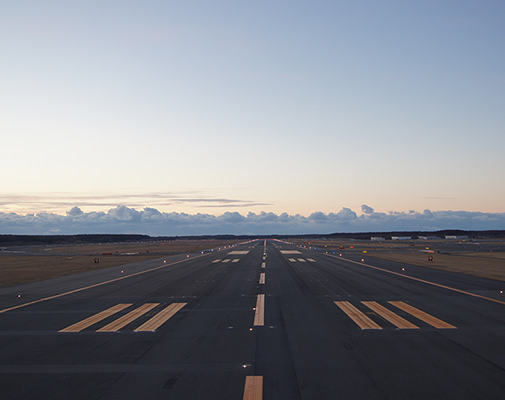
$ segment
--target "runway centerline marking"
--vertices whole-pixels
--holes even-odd
[[[157,329],[186,305],[188,303],[172,303],[153,317],[147,321],[139,327],[134,330],[134,332],[153,332]]]
[[[504,305],[505,305],[505,301],[494,299],[489,297],[466,291],[437,283],[418,278],[385,269],[349,259],[327,254],[328,256],[360,265],[369,268],[377,270],[388,273],[394,275],[409,279],[424,283],[456,292],[490,301]]]
[[[362,330],[371,329],[378,329],[378,330],[382,329],[380,326],[363,313],[348,301],[334,301],[335,304],[359,326]]]
[[[265,284],[265,273],[260,273],[259,284]]]
[[[262,400],[263,396],[263,376],[246,376],[244,388],[243,400]]]
[[[430,325],[436,328],[441,329],[456,329],[458,328],[437,318],[427,313],[412,306],[401,301],[387,301],[391,304],[400,309]]]
[[[177,264],[205,256],[206,255],[200,255],[191,258],[187,258],[167,264],[134,273],[105,281],[72,290],[62,293],[46,297],[36,300],[10,307],[0,310],[0,314],[17,309],[31,305],[40,303],[83,291],[89,289],[105,285],[111,283],[126,279],[147,273],[172,266]]]
[[[81,321],[71,325],[59,331],[60,332],[80,332],[88,327],[93,325],[126,308],[130,307],[133,304],[119,304],[92,316]]]
[[[131,311],[127,314],[123,316],[101,328],[96,331],[98,332],[115,332],[137,319],[159,305],[159,303],[147,303]]]
[[[263,294],[258,294],[257,297],[256,307],[254,319],[254,326],[264,326],[264,313],[265,299],[265,295]]]
[[[266,263],[264,262],[262,262],[261,267],[263,270],[266,266]]]
[[[361,303],[365,305],[373,311],[394,325],[398,328],[403,329],[419,329],[419,327],[408,321],[376,302],[372,301],[362,301]]]

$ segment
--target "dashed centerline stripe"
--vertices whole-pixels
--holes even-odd
[[[254,322],[254,326],[264,326],[264,315],[265,295],[263,294],[258,294],[257,296],[257,300],[256,304]]]
[[[97,330],[97,332],[115,332],[132,322],[152,309],[159,305],[159,303],[147,303],[143,305],[132,311],[120,318],[116,320]]]
[[[99,313],[67,327],[58,332],[79,332],[103,320],[116,313],[121,311],[126,308],[130,307],[133,304],[119,304]]]
[[[456,329],[458,328],[437,318],[414,307],[401,301],[389,301],[387,302],[404,311],[430,325],[436,328],[441,329]]]
[[[263,397],[263,376],[246,376],[246,380],[245,382],[244,389],[243,400],[261,400]]]
[[[348,301],[334,301],[335,304],[345,313],[362,329],[382,329],[380,326],[363,313]]]
[[[265,284],[265,273],[260,273],[259,284]]]
[[[186,305],[188,303],[172,303],[149,320],[133,331],[136,332],[153,332],[157,329]]]
[[[419,327],[408,321],[381,305],[376,302],[372,301],[362,301],[362,304],[366,305],[370,309],[394,325],[398,328],[403,329],[419,329]]]

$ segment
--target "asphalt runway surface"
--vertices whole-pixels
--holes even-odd
[[[369,258],[358,253],[326,254],[277,241],[259,240],[208,254],[184,255],[70,276],[0,290],[0,398],[5,399],[268,399],[503,399],[505,395],[505,302],[503,282],[489,280]]]

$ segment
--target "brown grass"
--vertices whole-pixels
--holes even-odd
[[[481,252],[457,251],[451,250],[451,254],[445,254],[435,251],[431,254],[423,252],[426,248],[433,249],[442,248],[446,245],[452,243],[446,240],[416,241],[389,241],[378,242],[347,240],[327,240],[316,239],[312,240],[299,240],[294,243],[319,248],[329,252],[337,252],[348,251],[365,252],[370,256],[397,262],[430,268],[450,271],[480,277],[505,281],[505,251]],[[491,244],[497,248],[502,250],[505,244],[504,240],[481,241],[487,245]],[[428,261],[428,255],[433,255],[433,261]]]
[[[379,258],[418,266],[449,271],[480,277],[498,280],[505,281],[505,253],[476,253],[454,254],[429,254],[416,252],[414,253],[398,253],[376,252],[371,252],[367,253],[371,256]],[[428,260],[429,255],[433,256],[433,261]]]
[[[5,287],[88,271],[150,260],[176,254],[196,252],[233,244],[234,241],[203,240],[199,241],[184,240],[166,242],[130,243],[111,244],[44,246],[24,247],[25,253],[9,254],[0,254],[0,287]],[[99,263],[95,263],[95,258],[99,258]]]

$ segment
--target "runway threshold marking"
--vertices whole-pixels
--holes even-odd
[[[260,273],[259,282],[259,284],[265,284],[265,273]]]
[[[298,261],[301,262],[306,262],[306,260],[302,258],[298,258]]]
[[[213,261],[211,262],[213,263],[218,263],[222,260],[221,259],[217,259]]]
[[[328,256],[360,265],[369,268],[377,270],[394,275],[413,280],[431,285],[474,297],[505,305],[505,301],[503,301],[463,290],[444,285],[422,279],[410,276],[400,273],[392,271],[360,262],[345,258],[339,257],[329,254],[327,254]]]
[[[369,329],[377,329],[379,330],[383,328],[376,323],[358,309],[348,301],[334,301],[334,303],[356,323],[362,330]]]
[[[456,329],[458,328],[433,316],[427,313],[412,306],[401,301],[389,301],[387,302],[413,316],[438,329]]]
[[[289,261],[292,262],[296,262],[296,259],[292,258],[289,258]]]
[[[239,259],[233,259],[232,262],[233,263],[239,262],[241,260]]]
[[[115,332],[137,319],[159,305],[159,303],[147,303],[143,305],[129,312],[129,313],[118,319],[97,330],[97,332]]]
[[[93,325],[126,308],[130,307],[133,304],[119,304],[92,316],[74,324],[67,327],[58,332],[80,332],[88,327]]]
[[[140,275],[161,269],[178,264],[184,262],[205,256],[205,254],[189,258],[185,258],[181,260],[155,267],[142,271],[137,272],[129,275],[123,276],[94,284],[47,297],[35,300],[25,303],[10,307],[0,310],[0,314],[17,309],[31,305],[40,303],[83,291],[89,289],[101,286]]]
[[[254,326],[264,326],[264,313],[265,299],[265,295],[263,294],[258,294],[257,296],[257,300],[255,310],[254,322]]]
[[[263,376],[246,376],[244,388],[243,400],[261,400],[263,397]]]
[[[134,330],[134,332],[153,332],[184,307],[188,303],[172,303],[149,320]]]
[[[376,302],[372,301],[362,301],[361,303],[363,304],[382,317],[394,325],[398,328],[403,329],[419,329],[419,327],[408,321]]]
[[[317,261],[311,258],[307,258],[308,261],[311,262],[315,262]]]

